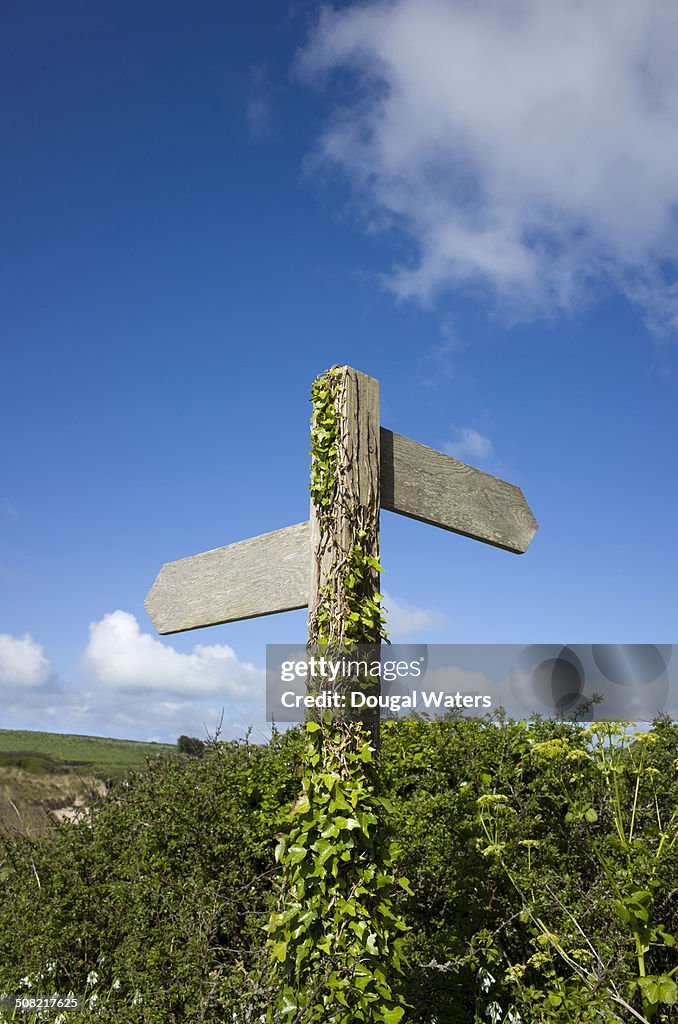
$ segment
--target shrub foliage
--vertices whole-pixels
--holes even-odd
[[[403,1020],[419,1024],[458,1024],[523,1020],[532,1024],[647,1021],[664,1024],[676,1019],[678,964],[676,959],[678,852],[678,727],[661,718],[646,734],[607,724],[592,727],[549,721],[472,720],[453,715],[431,721],[416,718],[382,723],[381,797],[387,804],[398,874],[408,878],[393,908],[411,927],[403,936],[403,994],[408,1007]],[[236,742],[208,744],[203,756],[156,761],[129,776],[79,821],[56,826],[44,837],[5,836],[0,846],[0,993],[79,993],[84,1009],[67,1014],[68,1024],[88,1020],[140,1024],[259,1021],[273,1005],[271,958],[282,951],[268,940],[267,924],[279,905],[281,869],[275,858],[276,844],[303,845],[304,822],[291,810],[302,789],[303,740],[299,730],[290,730],[264,746]],[[303,1006],[276,1014],[283,1024],[306,1024]],[[332,933],[321,921],[319,942]]]

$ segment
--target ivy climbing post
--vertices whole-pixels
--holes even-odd
[[[385,635],[379,588],[380,448],[379,381],[349,367],[335,366],[315,380],[312,388],[311,451],[310,554],[308,637],[309,646],[335,651],[360,645],[373,663],[378,659],[381,641]],[[370,733],[374,746],[378,745],[379,717],[378,708],[369,718]],[[369,682],[369,693],[379,695],[379,680],[377,676]],[[323,680],[314,680],[310,685],[321,686]]]
[[[268,1016],[273,1023],[277,1014],[292,1024],[331,1021],[335,1024],[400,1024],[406,1007],[398,992],[405,924],[398,915],[393,896],[409,883],[395,874],[396,849],[385,829],[386,804],[379,794],[377,764],[378,710],[368,723],[341,712],[322,711],[306,721],[300,794],[291,809],[289,832],[277,843],[276,858],[283,868],[279,907],[268,922],[269,944],[280,981],[279,1000]],[[385,635],[379,588],[380,431],[378,382],[348,367],[333,367],[313,383],[311,429],[311,580],[309,590],[309,645],[331,655],[358,647],[373,660]],[[324,679],[315,677],[309,687],[323,687]]]

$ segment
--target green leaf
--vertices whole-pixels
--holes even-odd
[[[639,979],[639,984],[644,996],[650,1003],[655,1004],[659,1002],[659,990],[658,979],[654,976],[648,976]]]
[[[286,992],[283,996],[283,1000],[281,1009],[283,1013],[289,1013],[294,1011],[298,1009],[298,1004],[291,999],[289,995]]]
[[[628,924],[630,921],[630,913],[621,901],[615,901],[615,909],[617,914],[623,923]]]
[[[310,803],[308,793],[303,793],[296,801],[293,807],[294,813],[303,814],[310,810]]]
[[[278,941],[273,945],[272,954],[274,958],[280,962],[284,962],[287,956],[287,941]]]
[[[657,980],[659,1001],[668,1005],[674,1005],[678,1000],[678,985],[675,980],[667,975],[662,975]]]

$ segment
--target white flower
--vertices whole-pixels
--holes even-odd
[[[120,989],[121,985],[121,981],[119,979],[115,979],[112,984],[112,989],[116,991]]]
[[[98,975],[96,971],[91,971],[88,975],[86,981],[87,985],[96,985],[98,981]]]
[[[498,1024],[501,1020],[503,1013],[502,1007],[496,1001],[488,1005],[486,1012],[492,1023],[493,1024]]]
[[[89,1005],[92,1006],[97,1002],[98,998],[99,998],[97,993],[93,993],[89,998]]]
[[[496,980],[494,976],[488,971],[481,968],[478,973],[480,982],[480,986],[483,992],[488,992],[491,986]]]

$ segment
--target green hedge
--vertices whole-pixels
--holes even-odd
[[[454,716],[428,721],[416,718],[382,723],[381,790],[394,807],[389,826],[400,850],[398,872],[409,879],[414,896],[399,890],[399,908],[409,925],[404,996],[411,1007],[405,1020],[430,1024],[638,1021],[629,1007],[655,1024],[676,1021],[678,852],[678,727],[661,718],[644,736],[607,726],[592,730],[565,723],[467,720]],[[86,999],[86,1011],[68,1014],[68,1024],[91,1019],[133,1024],[258,1021],[272,1003],[264,927],[277,897],[276,835],[289,830],[288,809],[299,792],[301,736],[294,729],[263,746],[224,742],[208,746],[203,757],[157,760],[127,778],[93,810],[92,821],[60,825],[40,840],[4,837],[0,851],[0,993],[76,992]]]

